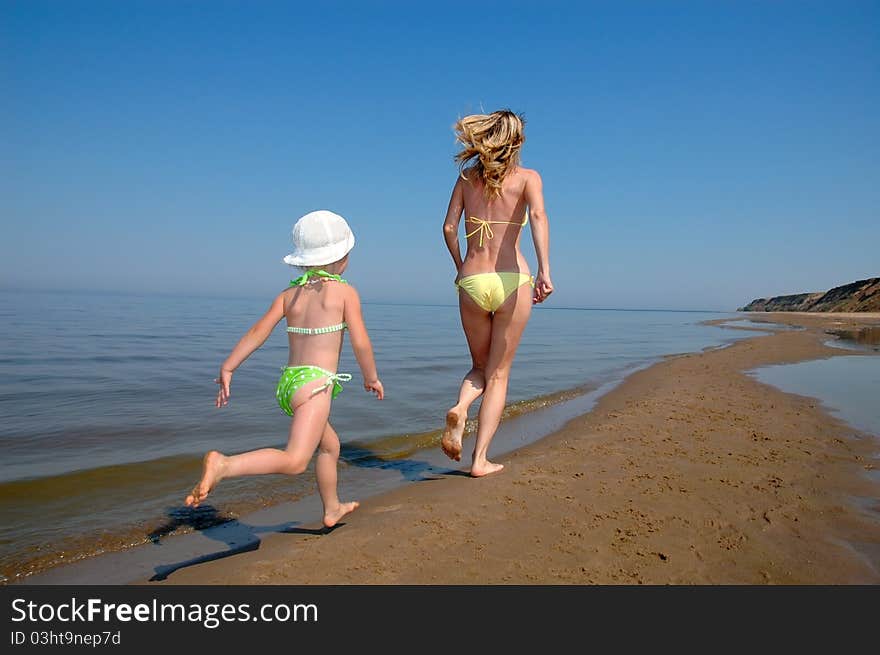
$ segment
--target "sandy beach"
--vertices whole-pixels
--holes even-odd
[[[159,584],[669,584],[841,584],[880,583],[880,479],[876,475],[878,444],[876,437],[862,433],[825,411],[814,399],[791,395],[758,382],[745,371],[766,365],[861,354],[827,346],[825,329],[880,325],[880,315],[815,315],[766,313],[741,317],[804,326],[804,330],[761,333],[723,348],[670,357],[631,376],[600,400],[594,409],[543,440],[500,459],[507,466],[501,474],[477,480],[463,475],[444,475],[363,500],[360,509],[331,533],[308,529],[265,536],[257,550],[181,569]]]

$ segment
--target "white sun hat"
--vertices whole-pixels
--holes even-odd
[[[342,216],[326,210],[317,210],[302,216],[293,227],[292,236],[294,251],[283,259],[284,263],[294,266],[318,266],[333,263],[343,258],[354,246],[355,238],[347,222]]]

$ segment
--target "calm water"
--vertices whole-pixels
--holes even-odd
[[[735,327],[748,327],[771,331],[788,330],[802,330],[803,328],[798,326],[794,326],[766,321],[755,321],[747,319],[743,319],[739,320],[733,320],[725,324]]]
[[[857,329],[839,330],[828,330],[828,333],[837,337],[825,343],[830,346],[853,350],[857,350],[873,352],[880,352],[880,326],[870,326]]]
[[[851,425],[876,436],[880,436],[880,356],[867,356],[840,357],[758,368],[753,373],[760,381],[777,387],[787,392],[816,398]]]
[[[124,548],[174,530],[186,513],[179,501],[198,476],[201,453],[210,448],[233,452],[285,443],[289,421],[274,402],[274,387],[287,353],[283,326],[235,374],[230,405],[220,411],[213,407],[216,369],[240,336],[264,311],[268,300],[98,294],[0,292],[0,496],[0,574],[10,578],[85,554]],[[343,459],[360,467],[402,456],[420,448],[434,447],[444,412],[456,396],[460,380],[470,363],[455,307],[368,304],[363,307],[387,397],[380,403],[361,389],[359,374],[347,342],[339,369],[356,375],[334,404],[331,418],[344,444]],[[699,325],[698,321],[725,316],[707,313],[543,309],[535,310],[517,356],[508,399],[527,412],[533,399],[566,390],[593,387],[625,370],[664,354],[693,351],[751,335]],[[294,478],[271,476],[224,483],[213,498],[221,517],[313,493],[313,478],[307,474]]]

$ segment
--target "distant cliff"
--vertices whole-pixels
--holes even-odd
[[[754,312],[767,311],[835,312],[880,312],[880,276],[833,288],[826,292],[806,293],[757,299],[737,310]]]

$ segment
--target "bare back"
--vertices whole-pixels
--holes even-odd
[[[485,195],[483,182],[471,171],[465,180],[460,180],[459,185],[461,190],[463,218],[467,237],[467,250],[461,270],[462,275],[496,271],[529,272],[528,265],[519,249],[519,241],[527,216],[529,180],[537,173],[529,169],[518,167],[505,176],[500,196],[491,200]]]
[[[340,324],[344,321],[345,301],[348,289],[345,283],[322,279],[310,282],[303,286],[292,287],[284,292],[284,313],[288,327],[309,328],[322,328]],[[336,372],[342,345],[344,330],[340,330],[323,334],[308,334],[288,333],[289,349],[288,366],[310,365]]]

